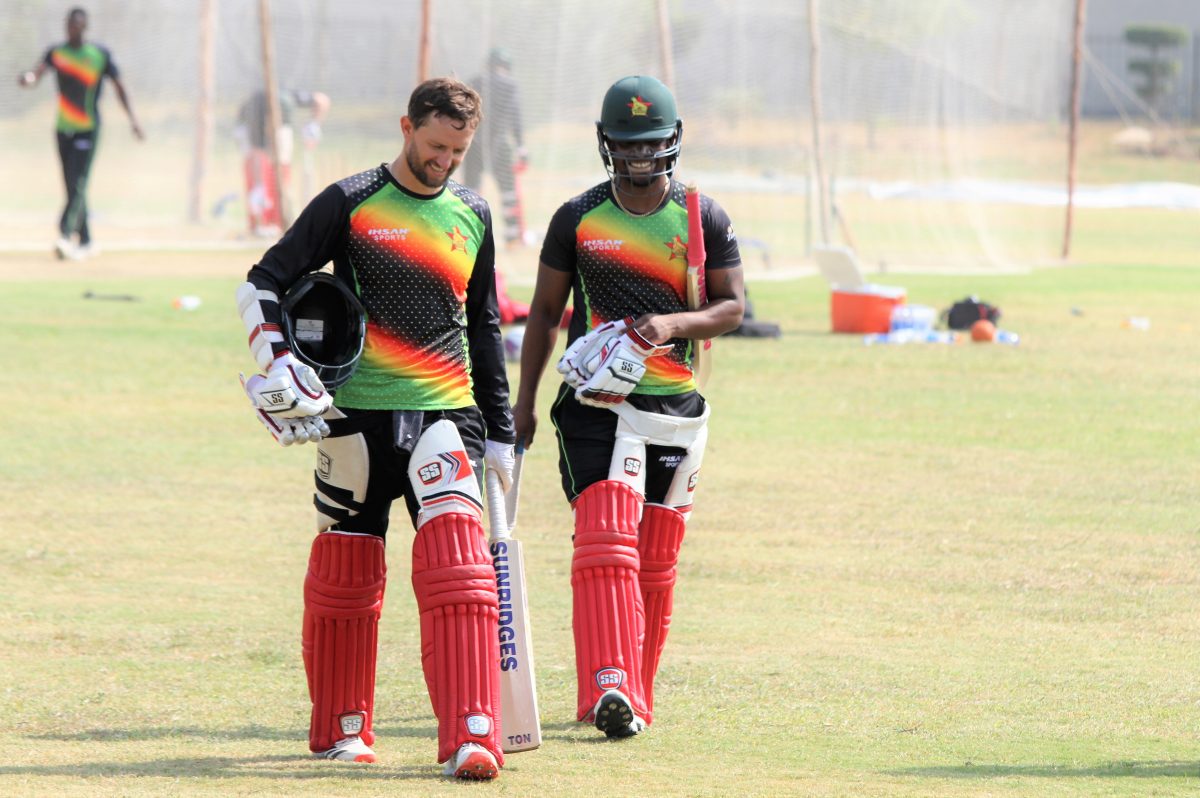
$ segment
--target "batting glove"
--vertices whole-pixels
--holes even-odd
[[[672,346],[668,344],[657,345],[652,343],[630,326],[627,332],[608,341],[598,354],[599,361],[590,378],[576,389],[576,397],[583,404],[601,407],[609,407],[623,402],[639,383],[646,371],[645,361],[649,358],[660,356],[671,351]]]
[[[252,379],[244,384],[256,408],[277,417],[288,418],[299,418],[323,415],[332,405],[332,398],[325,389],[314,370],[294,357],[291,353],[284,353],[273,360],[267,373],[259,382]]]
[[[603,324],[575,340],[565,351],[558,362],[556,367],[566,383],[574,388],[578,388],[591,378],[600,361],[597,355],[609,341],[620,336],[627,326],[631,326],[633,321],[630,317],[620,320]]]
[[[487,469],[495,471],[499,477],[503,491],[508,492],[512,482],[512,474],[515,462],[515,444],[487,440],[485,444],[485,465]]]
[[[242,385],[259,420],[280,446],[288,446],[294,443],[301,444],[311,441],[318,442],[329,435],[330,431],[324,419],[319,416],[287,417],[271,414],[259,407],[257,398],[266,379],[264,375],[256,374],[247,379],[243,374],[239,374]]]

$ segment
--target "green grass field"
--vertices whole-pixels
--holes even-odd
[[[942,307],[972,292],[1000,306],[1022,345],[879,346],[828,333],[828,293],[820,278],[749,282],[757,315],[783,324],[781,341],[722,339],[710,399],[715,407],[704,479],[682,558],[675,623],[660,676],[655,727],[637,740],[609,744],[572,720],[574,689],[569,587],[570,515],[559,491],[548,424],[527,462],[519,530],[526,544],[545,742],[539,751],[511,756],[499,783],[473,787],[443,781],[434,765],[435,729],[420,672],[416,610],[409,585],[408,528],[402,516],[393,524],[390,585],[382,624],[377,711],[379,766],[342,766],[306,758],[307,698],[299,648],[301,587],[311,536],[311,446],[279,450],[250,415],[235,375],[251,367],[232,294],[253,253],[110,255],[68,268],[41,256],[0,255],[0,333],[10,425],[0,458],[0,794],[77,796],[242,795],[444,795],[471,789],[504,795],[843,796],[1193,796],[1200,787],[1200,369],[1200,331],[1192,301],[1200,286],[1194,214],[1110,214],[1081,217],[1077,264],[1014,277],[886,275],[916,302]],[[186,292],[204,300],[194,313],[172,309],[171,299]],[[84,300],[88,292],[137,295],[138,301]],[[1147,332],[1122,327],[1128,316],[1149,317]]]

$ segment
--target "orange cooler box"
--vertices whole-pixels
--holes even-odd
[[[853,289],[833,288],[831,295],[832,332],[859,333],[887,333],[890,329],[892,309],[906,301],[906,289],[899,287],[866,284]]]

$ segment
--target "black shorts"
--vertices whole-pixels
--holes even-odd
[[[564,492],[571,503],[590,485],[608,478],[615,441],[618,418],[612,410],[581,404],[575,397],[575,389],[563,382],[550,412],[559,442],[559,462]],[[681,447],[647,445],[647,454],[645,502],[658,503],[664,499],[676,469],[687,450]],[[632,395],[625,401],[640,410],[677,417],[692,418],[704,413],[705,401],[697,391],[687,393],[667,396]]]
[[[364,500],[353,515],[341,512],[322,502],[322,482],[319,468],[316,477],[318,483],[314,501],[319,511],[339,519],[332,529],[347,532],[368,533],[383,537],[387,531],[391,506],[394,500],[403,497],[414,528],[420,507],[408,476],[411,449],[419,435],[409,440],[407,449],[401,446],[397,438],[404,433],[400,428],[401,411],[339,408],[346,418],[330,422],[332,436],[360,434],[365,438],[368,461],[368,477]],[[420,433],[442,418],[454,423],[462,440],[482,494],[483,466],[486,435],[485,422],[477,406],[450,410],[424,411],[420,423]]]

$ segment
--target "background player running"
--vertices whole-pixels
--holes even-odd
[[[87,185],[99,138],[100,118],[98,103],[104,79],[110,80],[129,119],[133,133],[140,141],[144,135],[110,52],[103,46],[83,40],[89,18],[82,8],[72,8],[66,18],[67,41],[49,48],[35,68],[20,75],[17,82],[24,87],[35,86],[47,69],[54,69],[57,77],[58,109],[56,120],[56,139],[67,195],[65,207],[60,217],[59,236],[55,244],[55,252],[59,258],[80,258],[96,254],[88,224]]]

